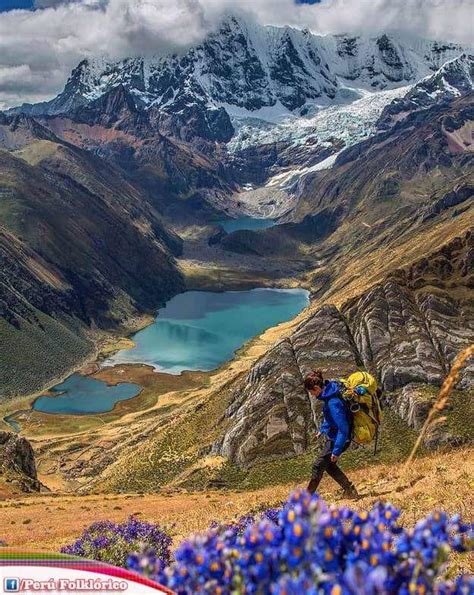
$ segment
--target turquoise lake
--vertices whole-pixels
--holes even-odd
[[[309,302],[309,293],[302,289],[255,289],[247,291],[231,291],[219,293],[196,291],[191,291],[175,296],[161,309],[155,322],[136,334],[132,338],[136,345],[133,349],[120,351],[105,363],[109,365],[128,363],[142,363],[150,365],[163,372],[177,374],[185,370],[212,370],[233,357],[234,353],[247,341],[265,330],[282,322],[294,318]]]
[[[93,414],[111,411],[117,402],[131,398],[139,394],[141,389],[140,385],[129,383],[123,383],[111,386],[100,380],[78,374],[73,374],[62,383],[50,389],[52,396],[40,396],[34,401],[33,409],[46,413],[67,414]]]
[[[254,230],[263,229],[275,226],[276,222],[272,219],[263,219],[248,217],[242,217],[235,219],[220,220],[213,223],[216,225],[221,225],[227,233],[239,230]]]
[[[271,327],[295,317],[309,302],[309,293],[302,289],[255,289],[246,291],[231,291],[219,293],[196,291],[185,292],[174,297],[160,310],[154,323],[135,334],[132,338],[136,345],[133,349],[120,351],[104,363],[108,366],[127,363],[150,365],[162,372],[178,374],[185,370],[213,370],[232,358],[236,350],[249,340]],[[102,381],[90,377],[73,374],[64,382],[51,389],[53,396],[42,395],[34,402],[33,409],[48,413],[77,414],[103,413],[112,410],[116,402],[136,396],[140,391],[140,386],[129,383],[110,386]]]

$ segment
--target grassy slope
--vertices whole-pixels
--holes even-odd
[[[87,358],[94,355],[94,345],[87,337],[83,327],[71,318],[64,317],[55,319],[36,310],[35,315],[40,324],[33,324],[26,320],[22,320],[19,327],[15,327],[0,318],[0,331],[1,343],[10,346],[8,350],[2,350],[0,361],[0,375],[2,388],[7,390],[9,395],[17,395],[36,391],[54,378],[58,378],[67,373]]]
[[[246,513],[259,506],[276,504],[286,498],[289,492],[300,481],[251,491],[218,490],[205,493],[191,493],[184,491],[173,491],[157,494],[132,493],[128,494],[75,496],[71,495],[55,495],[13,496],[7,493],[8,487],[0,485],[0,496],[7,497],[0,505],[0,538],[6,539],[9,546],[54,551],[77,538],[85,527],[99,519],[122,521],[132,514],[165,525],[172,525],[176,543],[193,531],[205,530],[213,520],[227,521]],[[380,464],[350,473],[363,497],[349,505],[365,509],[378,500],[388,500],[403,510],[402,523],[409,526],[436,507],[452,512],[460,512],[468,519],[474,507],[474,448],[421,456],[406,474],[402,475],[402,460],[397,464]],[[326,477],[321,485],[321,493],[329,503],[338,500],[336,485]],[[456,570],[472,571],[472,559],[458,558],[455,565]]]
[[[7,317],[0,325],[0,338],[11,347],[9,352],[0,352],[0,393],[8,397],[33,393],[77,366],[95,351],[87,332],[99,327],[113,329],[120,325],[122,329],[135,328],[137,319],[143,312],[153,310],[184,286],[169,251],[180,251],[180,240],[163,227],[159,214],[146,203],[143,193],[126,181],[117,170],[85,152],[50,140],[29,141],[13,154],[0,149],[0,182],[3,194],[0,206],[0,255],[7,254],[7,266],[3,266],[2,301]],[[2,233],[12,235],[13,241],[2,240]],[[146,267],[149,273],[146,277],[141,273]]]
[[[210,452],[212,444],[222,432],[222,424],[210,423],[210,420],[222,420],[227,402],[227,390],[225,386],[220,391],[210,391],[209,397],[196,404],[192,400],[186,412],[177,411],[171,423],[165,426],[161,432],[152,435],[135,449],[131,457],[127,454],[105,472],[104,480],[96,483],[97,487],[110,491],[155,491],[167,486],[178,486],[193,490],[198,489],[204,490],[213,485],[233,489],[251,490],[289,482],[301,482],[308,476],[315,453],[320,446],[316,443],[309,451],[297,457],[261,461],[247,469],[240,468],[221,457],[215,456]],[[410,428],[391,409],[386,409],[377,454],[373,454],[372,447],[352,449],[344,456],[347,468],[358,469],[379,464],[395,464],[407,457],[417,437],[417,431]],[[474,394],[457,393],[453,395],[444,428],[468,440],[474,438],[472,429],[467,422],[472,408]]]

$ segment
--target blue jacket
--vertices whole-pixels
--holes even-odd
[[[323,402],[323,422],[321,426],[320,431],[328,436],[334,443],[332,454],[339,456],[343,451],[346,444],[351,439],[352,427],[352,417],[346,404],[340,397],[340,388],[338,383],[334,381],[329,381],[321,394],[318,398]]]

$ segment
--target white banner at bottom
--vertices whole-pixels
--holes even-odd
[[[37,560],[30,562],[25,559],[24,563],[17,561],[10,565],[4,561],[0,566],[0,593],[4,594],[19,593],[42,595],[57,595],[74,594],[89,595],[101,593],[111,595],[144,595],[169,594],[173,592],[134,573],[110,566],[96,563],[88,564],[69,562],[62,560],[41,562]]]

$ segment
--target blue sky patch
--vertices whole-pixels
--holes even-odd
[[[0,0],[0,12],[4,12],[15,9],[33,9],[34,0]]]

